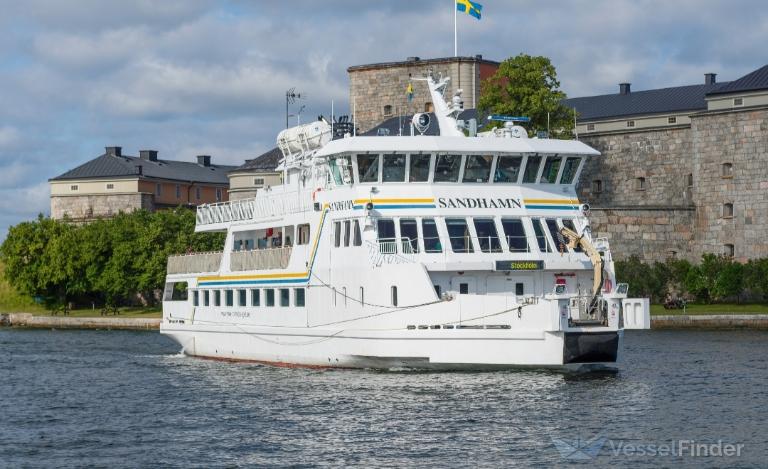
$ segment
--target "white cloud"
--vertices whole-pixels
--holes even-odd
[[[158,149],[164,157],[187,160],[201,153],[211,153],[216,161],[238,164],[273,147],[277,132],[284,126],[284,92],[292,86],[309,96],[302,119],[330,113],[330,100],[334,100],[337,114],[346,112],[348,96],[347,66],[404,59],[409,56],[432,57],[450,56],[453,52],[453,9],[446,0],[369,2],[328,1],[320,8],[315,0],[279,2],[180,0],[141,0],[110,2],[99,0],[6,2],[0,22],[0,198],[0,234],[7,224],[48,210],[46,180],[101,154],[103,145],[122,145],[130,155],[144,148]],[[619,81],[629,81],[637,89],[701,83],[705,72],[717,72],[719,80],[734,79],[762,65],[768,31],[768,11],[759,0],[708,1],[696,0],[576,0],[562,3],[543,0],[483,0],[483,20],[460,17],[458,46],[462,55],[481,54],[498,61],[521,52],[551,57],[564,90],[572,97],[617,92]],[[6,187],[24,187],[21,193]]]

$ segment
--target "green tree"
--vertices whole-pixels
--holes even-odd
[[[573,111],[561,103],[567,96],[560,90],[555,67],[547,57],[521,54],[503,61],[495,74],[484,81],[478,107],[482,113],[491,113],[509,115],[522,115],[532,119],[528,125],[529,132],[534,134],[539,130],[548,130],[548,117],[552,136],[561,137],[568,137],[572,135],[573,125]]]

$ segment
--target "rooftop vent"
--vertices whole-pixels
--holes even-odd
[[[703,76],[705,76],[705,85],[714,85],[716,82],[716,73],[707,73]]]
[[[211,165],[211,156],[209,155],[198,155],[197,158],[197,162],[198,164],[203,166],[208,167]]]
[[[122,147],[116,146],[112,147],[105,147],[106,153],[107,155],[114,156],[118,156],[116,157],[122,156],[121,153]]]
[[[407,57],[407,61],[410,62],[415,62],[420,61],[420,57],[416,56],[410,56],[412,57]]]
[[[142,160],[151,161],[157,161],[157,159],[158,151],[152,150],[141,150],[140,153],[140,157]]]
[[[619,94],[622,95],[626,95],[630,94],[630,88],[631,84],[629,83],[620,83],[619,86],[620,89]]]
[[[475,57],[476,60],[482,60],[483,58],[482,54],[476,54]]]

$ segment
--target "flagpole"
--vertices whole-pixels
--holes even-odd
[[[454,17],[454,57],[458,57],[457,35],[457,10],[456,1],[452,0],[453,5]]]

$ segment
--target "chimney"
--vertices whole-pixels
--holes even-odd
[[[475,57],[476,60],[479,61],[483,59],[483,58],[482,54],[476,54]]]
[[[630,94],[630,88],[631,84],[629,83],[621,83],[619,84],[620,90],[619,94],[622,95],[626,95]]]
[[[117,157],[122,156],[121,154],[121,150],[122,148],[118,146],[113,146],[115,147],[105,147],[106,153],[108,155]]]
[[[705,85],[712,85],[716,84],[716,73],[706,73],[705,76]]]
[[[198,164],[203,166],[208,167],[211,165],[211,156],[209,155],[198,155],[197,158],[197,162]]]
[[[136,168],[136,174],[139,175],[143,175],[143,167],[142,165],[138,165],[134,168]]]
[[[157,157],[158,151],[152,150],[141,150],[140,153],[140,157],[142,160],[151,161],[157,161]]]

